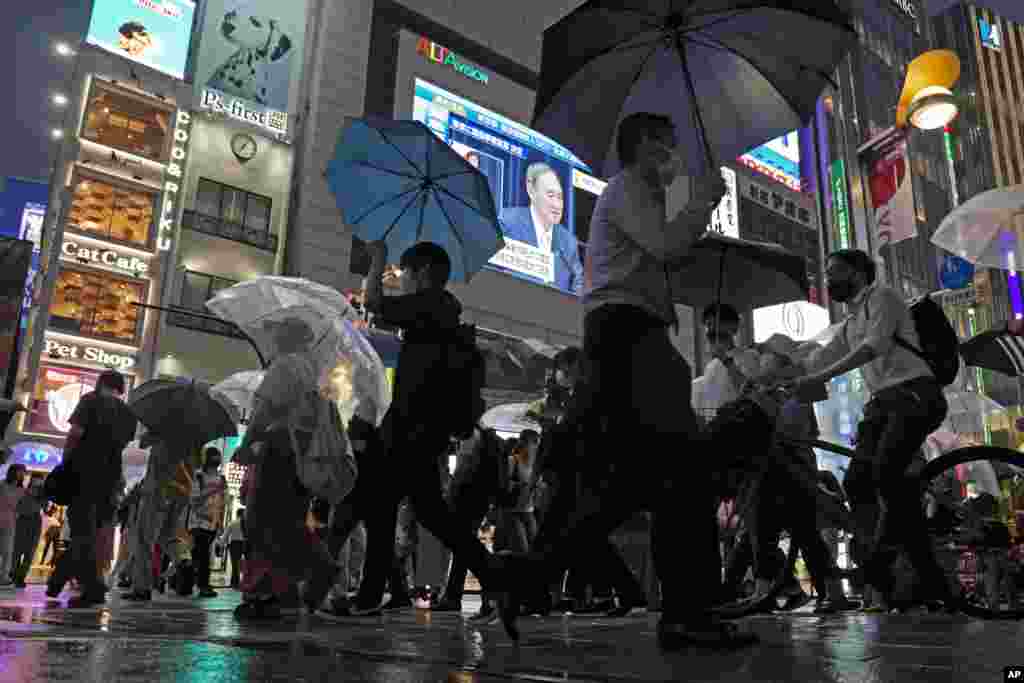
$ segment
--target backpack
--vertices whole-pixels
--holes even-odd
[[[954,383],[960,369],[959,340],[955,330],[942,309],[929,295],[925,295],[909,303],[910,313],[921,344],[920,350],[896,335],[895,343],[914,354],[926,362],[941,386],[947,386]]]
[[[486,410],[486,403],[483,398],[483,390],[486,380],[486,360],[476,343],[476,326],[468,324],[460,324],[454,332],[454,340],[447,345],[448,375],[450,410],[446,413],[449,417],[447,425],[450,435],[458,439],[467,439],[473,435],[475,429]]]

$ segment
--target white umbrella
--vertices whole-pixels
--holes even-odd
[[[1024,184],[989,191],[972,198],[952,211],[942,222],[931,239],[934,244],[976,265],[1000,269],[1017,269],[1024,261]]]
[[[481,420],[481,424],[486,428],[502,432],[511,432],[518,433],[524,430],[538,430],[540,426],[536,421],[526,415],[531,403],[511,403],[496,406],[485,413]]]
[[[243,416],[251,416],[252,404],[257,390],[262,382],[265,373],[261,371],[243,371],[234,374],[213,386],[212,391],[225,396],[237,406]]]

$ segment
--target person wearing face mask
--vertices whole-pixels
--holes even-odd
[[[214,539],[222,527],[224,512],[227,483],[225,477],[218,472],[222,462],[221,452],[215,448],[207,448],[204,453],[204,463],[202,469],[195,474],[190,501],[189,528],[193,541],[193,559],[196,575],[196,582],[201,598],[218,597],[210,585],[211,563],[211,547]]]
[[[681,481],[685,462],[691,462],[700,448],[701,436],[691,402],[692,368],[674,347],[668,330],[678,323],[667,270],[688,255],[693,244],[703,233],[727,188],[718,172],[693,180],[690,201],[676,217],[666,217],[666,188],[673,184],[681,166],[674,150],[678,143],[672,119],[652,113],[636,113],[623,118],[617,133],[617,152],[624,169],[609,182],[594,208],[586,257],[589,280],[584,289],[584,351],[593,400],[584,413],[587,457],[602,458],[611,471],[599,508],[582,514],[523,561],[513,561],[526,586],[512,596],[518,601],[529,599],[529,591],[546,590],[547,578],[607,538],[612,531],[640,510],[652,511],[652,547],[656,569],[662,587],[662,618],[658,628],[659,643],[664,649],[676,650],[694,645],[730,649],[754,643],[757,638],[715,618],[712,608],[722,580],[710,472],[687,465],[685,494],[674,488],[674,482]],[[674,539],[687,538],[688,552],[684,556]],[[647,446],[639,450],[634,446],[639,433]],[[674,395],[667,400],[663,387]]]
[[[702,317],[706,339],[711,357],[704,372],[700,395],[696,397],[695,406],[699,417],[706,420],[711,419],[722,406],[736,400],[747,382],[759,374],[760,356],[754,349],[737,347],[736,340],[740,326],[740,317],[735,308],[727,304],[713,304],[704,309]]]
[[[867,253],[857,250],[840,250],[828,256],[826,267],[827,290],[832,300],[847,305],[849,315],[831,343],[802,363],[793,387],[797,395],[813,395],[830,380],[860,368],[871,396],[858,429],[856,452],[844,483],[852,506],[853,519],[862,547],[878,546],[865,567],[866,583],[888,603],[895,588],[891,568],[899,548],[905,549],[919,575],[928,606],[956,610],[956,603],[944,574],[934,555],[916,483],[904,474],[928,436],[942,424],[948,409],[943,391],[928,363],[911,349],[921,349],[920,340],[908,306],[897,290],[876,282],[876,265]],[[881,509],[878,502],[885,503],[885,527],[875,535]]]

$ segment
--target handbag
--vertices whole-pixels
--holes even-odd
[[[292,447],[295,455],[296,473],[301,484],[315,497],[324,499],[333,505],[341,502],[354,488],[358,471],[352,448],[334,402],[325,399],[318,391],[312,391],[307,395],[317,417],[313,433],[305,433],[303,437],[308,436],[308,445],[304,449],[300,443],[299,430],[289,427],[289,433]]]
[[[43,490],[47,499],[55,504],[64,506],[69,504],[78,492],[80,484],[77,474],[67,466],[67,461],[65,460],[56,465],[52,471],[48,474],[44,482]]]

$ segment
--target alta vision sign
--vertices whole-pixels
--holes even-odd
[[[477,66],[465,61],[452,51],[425,38],[420,38],[417,44],[416,51],[425,58],[448,67],[466,77],[484,84],[488,83],[489,75]]]

